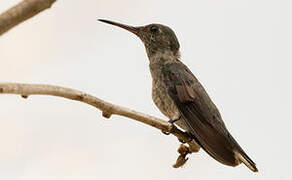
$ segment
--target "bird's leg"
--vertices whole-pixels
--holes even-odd
[[[177,118],[171,119],[168,121],[169,123],[173,124],[181,118],[180,114]],[[171,133],[169,132],[162,131],[163,134],[168,135]],[[181,140],[178,141],[183,142]]]
[[[168,122],[172,124],[179,120],[181,118],[180,114],[177,118],[172,119],[171,118]]]
[[[170,119],[168,122],[174,125],[175,122],[179,120],[180,120],[181,116],[180,114],[179,116],[173,119]],[[183,144],[187,143],[183,140],[178,138],[179,142],[181,142]],[[172,132],[168,132],[162,131],[163,134],[168,135]]]

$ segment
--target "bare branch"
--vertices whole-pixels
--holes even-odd
[[[109,103],[98,98],[80,91],[68,88],[57,86],[37,84],[31,84],[9,83],[0,83],[0,94],[17,94],[24,98],[27,98],[31,95],[48,95],[61,97],[82,102],[88,104],[97,108],[101,110],[104,117],[108,118],[112,115],[118,115],[122,116],[138,121],[156,128],[161,130],[165,132],[169,132],[175,136],[179,139],[187,143],[190,146],[181,146],[178,151],[179,151],[180,155],[176,163],[173,167],[177,168],[182,166],[187,160],[186,155],[194,152],[198,152],[200,147],[194,140],[192,140],[188,134],[182,131],[175,126],[168,122],[158,118],[139,112],[120,106]]]
[[[6,11],[0,15],[0,36],[7,31],[22,22],[32,17],[42,11],[46,9],[51,7],[51,5],[57,0],[23,0],[23,1],[11,8]]]

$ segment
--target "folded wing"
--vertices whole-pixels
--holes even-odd
[[[175,62],[177,63],[170,63],[165,65],[162,71],[164,81],[167,85],[169,94],[177,106],[181,114],[182,119],[187,126],[190,132],[206,152],[212,156],[213,158],[222,163],[231,166],[235,166],[241,163],[242,161],[238,154],[239,154],[248,160],[254,167],[256,169],[255,165],[252,161],[244,152],[228,131],[224,123],[218,110],[200,83],[191,72],[184,64]]]

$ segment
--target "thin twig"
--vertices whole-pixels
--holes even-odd
[[[23,0],[23,1],[1,14],[0,15],[0,36],[15,26],[24,21],[32,17],[42,11],[46,9],[51,7],[52,5],[56,0]]]
[[[24,98],[27,98],[31,95],[48,95],[61,97],[82,102],[88,104],[97,108],[101,110],[104,117],[108,118],[112,115],[118,115],[122,116],[138,121],[156,128],[161,130],[165,132],[169,132],[175,136],[179,139],[185,142],[189,145],[184,151],[179,151],[180,155],[174,167],[178,167],[182,166],[187,159],[185,158],[187,154],[194,152],[198,152],[200,147],[195,141],[190,138],[188,134],[182,131],[172,124],[166,121],[146,114],[129,109],[128,108],[116,105],[110,103],[93,96],[80,91],[68,88],[57,86],[37,84],[32,84],[10,83],[0,83],[0,94],[16,94],[20,95]]]

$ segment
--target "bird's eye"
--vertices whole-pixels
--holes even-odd
[[[151,32],[154,33],[158,32],[158,27],[156,26],[151,26],[150,29]]]

